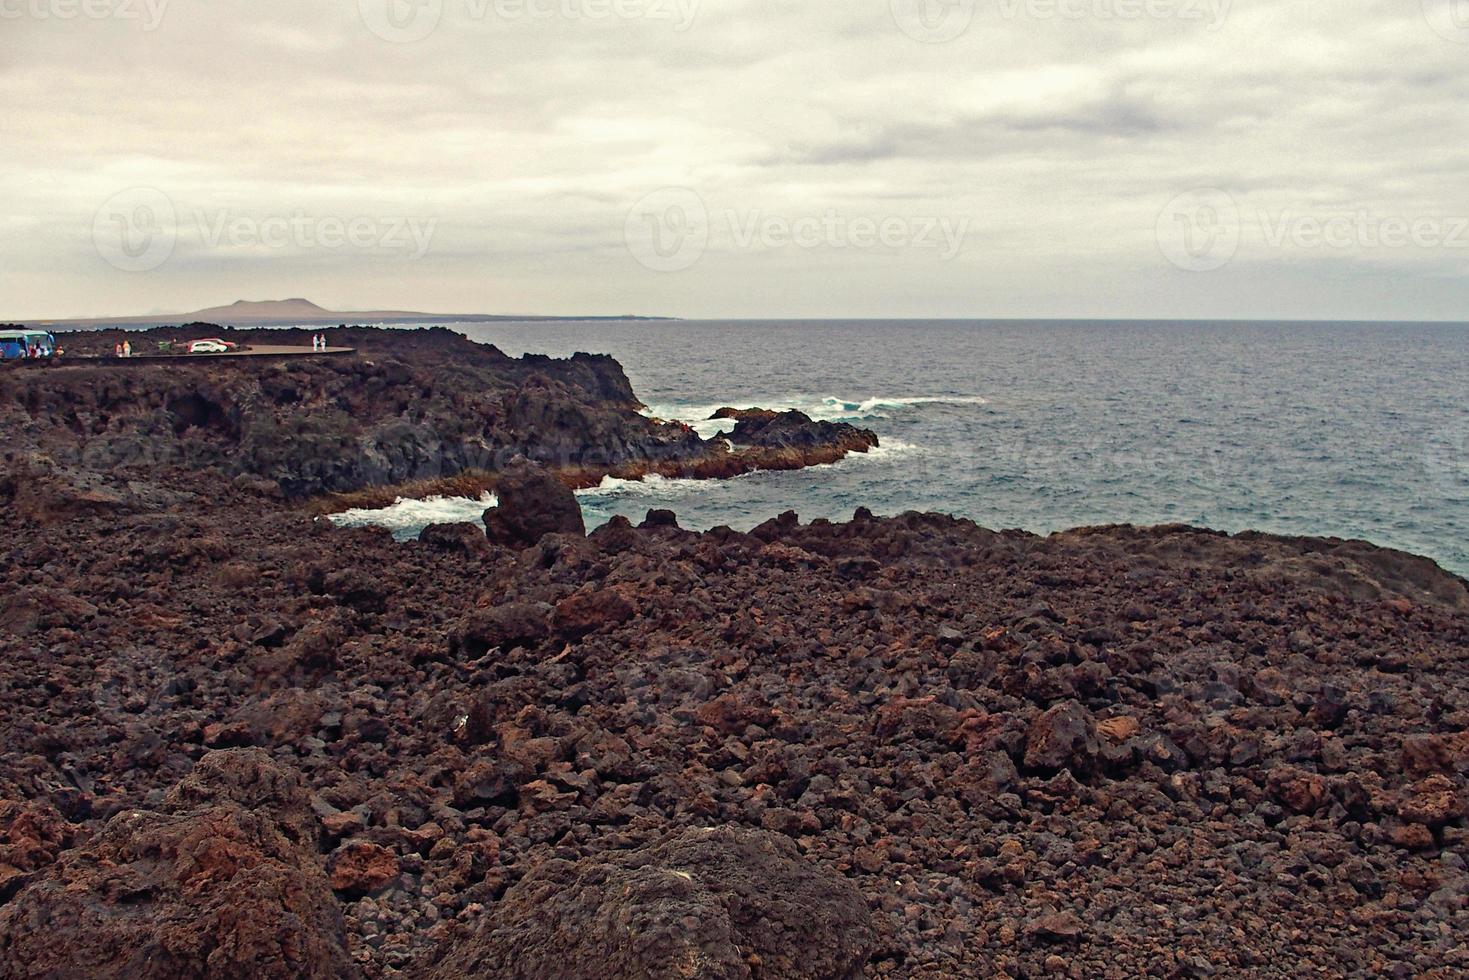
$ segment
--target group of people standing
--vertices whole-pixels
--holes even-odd
[[[132,356],[132,346],[130,340],[125,340],[115,345],[115,356],[119,358],[127,358]]]
[[[327,339],[324,334],[314,334],[312,338],[312,343],[313,351],[325,351],[328,347]]]

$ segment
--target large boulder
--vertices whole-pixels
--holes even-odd
[[[690,830],[645,848],[599,855],[575,863],[551,859],[509,890],[473,935],[450,938],[424,973],[433,979],[486,978],[619,980],[623,978],[675,977],[728,980],[758,977],[764,980],[843,980],[861,976],[875,939],[868,905],[847,879],[802,859],[790,838],[758,831],[725,828]]]
[[[495,488],[499,505],[486,511],[484,517],[487,536],[494,543],[509,547],[523,547],[536,544],[544,535],[556,533],[585,535],[585,526],[582,512],[571,489],[544,468],[518,456],[503,471]]]
[[[210,753],[167,795],[160,811],[126,810],[114,816],[91,842],[64,852],[0,910],[0,977],[90,977],[147,980],[201,977],[343,978],[355,975],[341,914],[316,849],[317,825],[298,775],[278,767],[258,748]]]
[[[553,607],[546,603],[515,602],[483,609],[473,609],[464,616],[449,638],[450,651],[452,655],[476,659],[497,648],[507,650],[523,647],[532,647],[551,636]]]

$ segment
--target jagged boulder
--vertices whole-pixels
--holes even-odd
[[[1095,720],[1089,711],[1078,702],[1071,700],[1053,706],[1036,718],[1028,731],[1023,762],[1026,767],[1050,770],[1070,768],[1076,771],[1086,771],[1093,765],[1099,750]]]
[[[276,766],[262,750],[249,749],[210,753],[166,797],[161,811],[126,810],[113,817],[91,842],[63,853],[0,910],[0,978],[90,976],[134,980],[197,977],[343,978],[357,975],[347,950],[343,919],[317,852],[318,827],[299,775]]]
[[[875,939],[868,907],[857,889],[843,877],[802,859],[790,838],[758,831],[723,828],[692,830],[645,848],[596,856],[576,863],[551,859],[508,891],[474,935],[451,937],[422,972],[435,980],[470,977],[491,978],[614,980],[653,977],[697,977],[703,980],[732,980],[757,977],[767,980],[840,980],[861,976]]]
[[[490,541],[508,547],[524,547],[535,544],[545,535],[555,533],[585,535],[585,523],[579,505],[571,489],[542,467],[519,457],[508,465],[501,475],[495,489],[499,503],[485,512],[486,533]]]

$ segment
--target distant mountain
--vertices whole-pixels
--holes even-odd
[[[120,317],[67,319],[35,321],[41,325],[52,327],[91,328],[137,326],[160,326],[199,322],[246,326],[363,324],[368,323],[417,323],[422,322],[455,323],[511,321],[545,321],[558,320],[591,321],[651,320],[666,318],[634,316],[565,317],[474,314],[439,314],[402,311],[330,311],[303,297],[281,300],[253,301],[240,300],[226,306],[213,307],[189,313]]]
[[[221,320],[240,322],[282,321],[302,322],[312,319],[330,318],[338,315],[302,297],[283,300],[255,301],[240,300],[230,305],[200,310],[190,315],[193,319],[206,321]]]

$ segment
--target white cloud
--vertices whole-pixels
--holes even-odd
[[[967,30],[949,43],[921,44],[899,28],[888,0],[823,5],[752,0],[542,0],[537,17],[491,0],[443,0],[438,27],[413,44],[385,41],[368,26],[374,1],[171,0],[157,19],[38,17],[56,0],[0,0],[0,80],[6,88],[0,190],[10,207],[0,248],[0,318],[187,309],[248,297],[306,294],[328,306],[571,313],[640,312],[685,315],[1048,315],[1464,318],[1469,248],[1304,247],[1259,233],[1261,221],[1285,214],[1329,219],[1344,209],[1411,221],[1469,218],[1461,96],[1469,69],[1469,47],[1441,36],[1415,2],[1160,1],[1157,16],[1117,17],[1109,0],[1076,0],[1065,17],[1017,0],[978,2]],[[198,235],[192,215],[225,211],[258,221],[275,216],[437,222],[428,252],[412,260],[368,249],[261,248]],[[843,222],[942,219],[968,227],[962,252],[947,261],[923,248],[786,247],[727,234],[731,215],[799,224],[834,212]],[[111,266],[91,240],[99,206],[133,186],[160,189],[181,214],[177,247],[159,268],[130,274]],[[675,273],[650,271],[623,242],[630,207],[670,185],[695,191],[715,225],[699,260]],[[1237,203],[1242,232],[1234,259],[1206,274],[1177,269],[1157,240],[1160,211],[1192,188],[1217,188]]]

